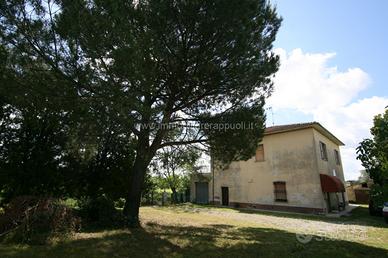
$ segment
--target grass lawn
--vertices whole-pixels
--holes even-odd
[[[106,230],[83,232],[78,233],[71,239],[47,246],[0,245],[0,257],[83,257],[183,257],[328,257],[332,258],[343,257],[388,257],[388,228],[381,217],[369,217],[366,207],[360,207],[354,210],[352,217],[338,218],[329,218],[317,216],[242,210],[191,205],[183,205],[168,207],[141,207],[142,228],[130,230]],[[296,233],[309,235],[299,235],[301,240],[310,240],[307,244],[297,241]]]

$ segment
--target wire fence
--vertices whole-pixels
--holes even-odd
[[[161,205],[161,206],[165,205],[181,203],[190,202],[190,189],[186,189],[185,191],[178,191],[175,195],[169,191],[152,191],[146,195],[142,196],[142,204],[145,205]]]

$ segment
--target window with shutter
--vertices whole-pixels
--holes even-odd
[[[327,151],[326,144],[322,142],[319,142],[321,157],[321,159],[326,161],[328,160]]]
[[[339,154],[340,153],[336,150],[334,150],[334,152],[336,163],[337,165],[341,165]]]
[[[275,201],[287,202],[286,182],[280,181],[278,181],[273,183],[274,185],[274,191]]]

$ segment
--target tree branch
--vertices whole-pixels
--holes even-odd
[[[208,141],[208,139],[196,139],[198,140],[182,141],[178,141],[166,142],[160,145],[161,148],[169,146],[185,145],[189,144],[202,143],[204,143]]]

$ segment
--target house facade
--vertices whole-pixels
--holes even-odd
[[[316,122],[276,126],[266,128],[263,138],[256,151],[256,155],[247,161],[232,162],[228,167],[222,169],[214,166],[211,173],[201,175],[193,178],[191,190],[192,201],[200,203],[211,203],[228,206],[311,213],[325,213],[339,211],[345,208],[348,203],[344,186],[344,177],[339,147],[344,144],[320,124]]]

